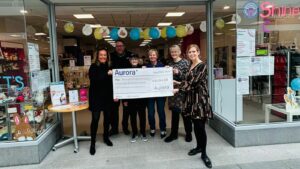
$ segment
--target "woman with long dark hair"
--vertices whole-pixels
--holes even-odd
[[[182,86],[178,89],[174,89],[175,93],[179,91],[179,90],[185,92],[185,97],[183,107],[183,115],[189,118],[191,118],[194,126],[194,130],[197,143],[197,146],[188,153],[188,155],[195,155],[202,152],[201,158],[206,166],[209,168],[212,168],[212,164],[211,161],[207,155],[206,151],[207,141],[207,137],[205,128],[205,124],[208,118],[212,118],[213,114],[212,112],[208,90],[207,73],[207,67],[205,63],[200,59],[200,50],[198,45],[193,44],[188,46],[187,51],[187,55],[191,62],[188,72],[185,79],[182,83],[178,82],[174,82]]]
[[[113,146],[113,143],[110,141],[109,136],[110,112],[113,101],[112,83],[109,54],[106,49],[100,49],[97,53],[94,63],[90,66],[89,73],[90,84],[89,93],[89,108],[92,113],[92,119],[90,128],[91,132],[91,136],[90,155],[94,155],[96,151],[95,146],[98,124],[100,117],[100,112],[103,111],[104,115],[104,132],[103,137],[104,143],[109,146]]]

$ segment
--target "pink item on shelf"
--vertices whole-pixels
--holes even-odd
[[[81,88],[79,93],[80,99],[80,101],[87,101],[88,99],[88,92],[86,88],[82,88],[82,90]]]

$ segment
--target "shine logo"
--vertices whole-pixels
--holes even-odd
[[[244,6],[243,8],[243,12],[246,17],[252,19],[250,18],[255,18],[258,14],[258,8],[259,10],[258,5],[256,2],[252,1],[248,1]]]

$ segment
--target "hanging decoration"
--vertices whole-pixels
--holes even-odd
[[[94,35],[95,39],[100,40],[103,38],[101,31],[101,29],[100,28],[96,28],[94,31]]]
[[[138,28],[135,28],[131,29],[131,30],[129,34],[130,38],[135,41],[140,39],[140,29]]]
[[[190,35],[194,33],[194,28],[191,24],[187,24],[186,27],[187,31],[187,35]]]
[[[27,31],[28,36],[33,37],[35,35],[36,31],[36,30],[32,25],[28,25],[26,28],[26,33]]]
[[[140,39],[143,39],[144,37],[143,31],[142,28],[138,28],[140,32]]]
[[[160,30],[156,27],[151,27],[149,33],[150,37],[153,39],[159,39],[160,37]]]
[[[115,27],[116,28],[114,28],[110,31],[110,35],[111,39],[113,39],[115,41],[119,39],[118,33],[119,29]]]
[[[176,27],[176,36],[180,38],[182,38],[186,36],[187,35],[187,31],[185,26],[181,25],[180,25]]]
[[[200,29],[202,32],[206,32],[206,21],[202,21],[200,25]]]
[[[167,38],[167,27],[163,27],[161,31],[161,37],[163,38]]]
[[[169,38],[174,38],[176,35],[176,29],[172,26],[168,26],[166,31],[168,39]]]
[[[121,27],[118,31],[118,36],[121,38],[126,38],[128,34],[128,33],[125,27]]]
[[[69,22],[64,25],[64,29],[66,33],[72,33],[74,30],[74,26],[72,22]]]
[[[104,26],[100,28],[100,32],[101,32],[103,37],[109,36],[110,35],[110,31],[108,27],[106,26]]]
[[[241,19],[240,15],[236,14],[233,14],[231,20],[232,21],[236,23],[236,24],[240,24],[242,19]]]
[[[86,36],[90,36],[92,33],[93,32],[92,27],[88,24],[86,24],[82,29],[82,33]]]
[[[145,28],[147,29],[144,29],[143,34],[144,39],[147,39],[145,40],[150,39],[149,33],[150,29],[149,28]]]
[[[225,24],[224,20],[222,18],[218,18],[220,19],[217,19],[215,24],[218,29],[223,29],[225,25]]]

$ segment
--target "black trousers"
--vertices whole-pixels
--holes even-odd
[[[119,126],[119,111],[120,101],[116,102],[114,102],[112,108],[112,115],[110,119],[111,129],[114,132],[118,132]],[[124,106],[124,103],[123,105],[123,109],[122,126],[123,130],[129,129],[128,128],[129,114],[128,110],[128,106]]]
[[[92,119],[90,127],[91,135],[91,142],[94,143],[95,143],[96,139],[97,132],[98,128],[98,124],[100,119],[100,115],[101,111],[96,111],[98,112],[94,111],[96,112],[92,112]],[[106,138],[110,135],[108,135],[109,129],[109,123],[110,115],[110,111],[105,110],[103,111],[104,115],[104,120],[103,124],[104,128],[104,132],[103,137]]]
[[[137,115],[139,116],[140,126],[140,134],[145,134],[146,122],[146,106],[143,106],[130,104],[128,105],[128,109],[130,116],[130,120],[133,134],[137,135],[138,131],[137,126]]]
[[[173,110],[172,108],[172,112],[171,127],[171,135],[176,136],[178,136],[179,120],[181,112],[182,111],[178,108],[174,108]],[[182,116],[185,130],[186,134],[186,135],[191,134],[192,130],[192,120],[188,117]]]
[[[201,148],[202,152],[202,155],[206,155],[207,136],[206,134],[205,125],[206,120],[200,119],[192,119],[192,121],[194,125],[194,130],[197,144],[197,148]]]

